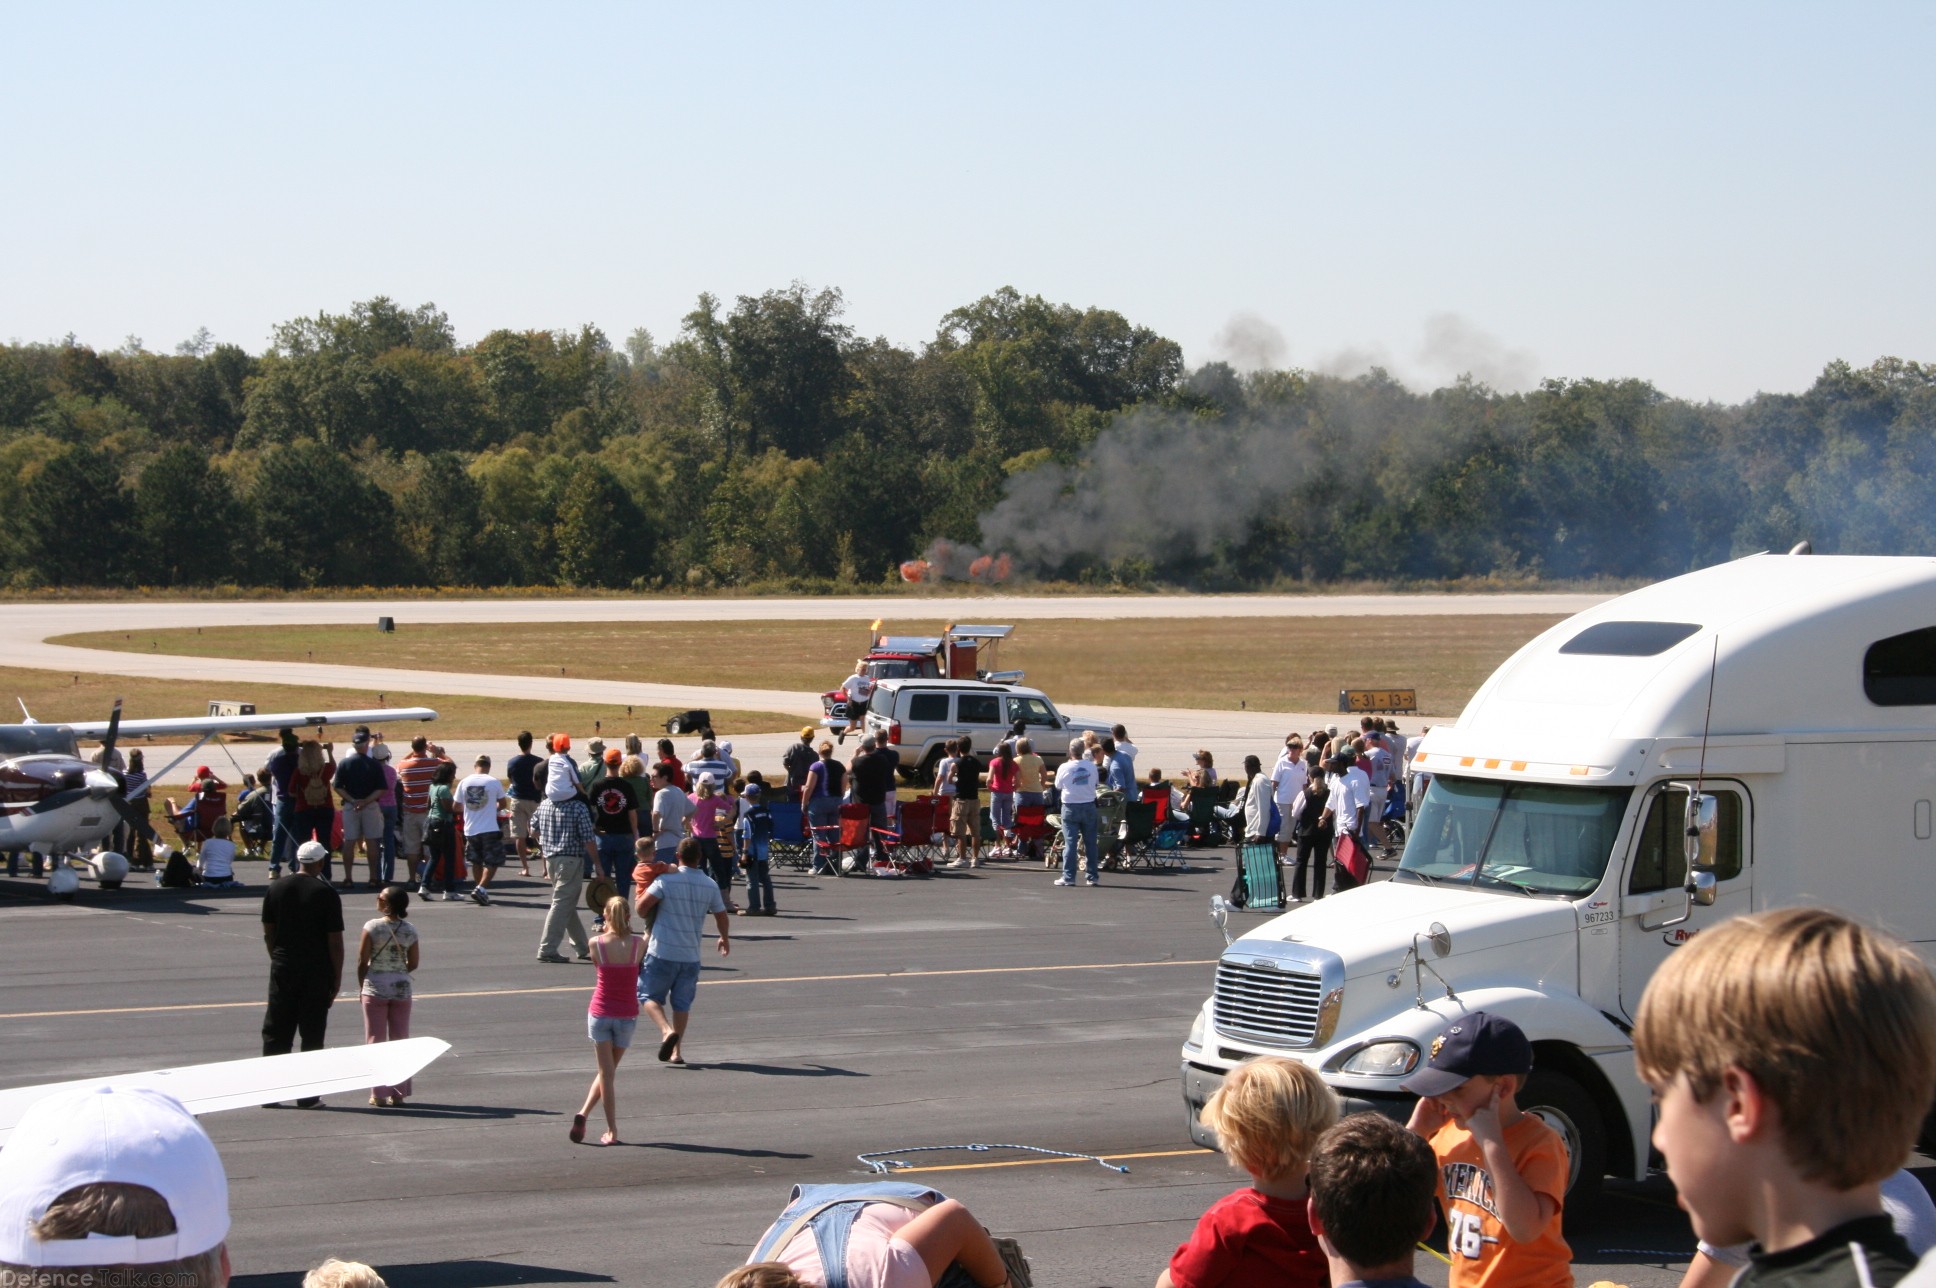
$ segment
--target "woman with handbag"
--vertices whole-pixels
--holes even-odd
[[[410,895],[402,885],[388,885],[378,895],[377,904],[380,916],[369,921],[362,927],[357,962],[357,973],[366,1044],[409,1037],[414,972],[421,961],[418,931],[406,920]],[[368,1101],[371,1106],[400,1107],[413,1088],[408,1078],[401,1085],[373,1087]]]
[[[1334,835],[1329,800],[1330,793],[1326,773],[1320,766],[1312,765],[1305,786],[1291,805],[1296,854],[1291,893],[1291,902],[1301,902],[1305,898],[1307,870],[1312,874],[1314,900],[1323,898]]]

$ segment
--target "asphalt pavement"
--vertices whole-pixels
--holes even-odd
[[[591,968],[533,961],[547,890],[513,875],[494,904],[412,904],[424,944],[413,1030],[454,1044],[421,1078],[409,1108],[378,1111],[342,1095],[319,1111],[241,1110],[206,1118],[232,1177],[232,1256],[241,1288],[294,1288],[302,1271],[330,1254],[373,1262],[397,1288],[604,1282],[707,1285],[742,1258],[797,1182],[863,1180],[856,1154],[884,1151],[927,1169],[904,1174],[964,1200],[994,1231],[1019,1238],[1042,1285],[1148,1285],[1209,1203],[1241,1182],[1220,1156],[1193,1148],[1183,1128],[1177,1052],[1222,946],[1206,904],[1230,883],[1228,852],[1192,851],[1189,872],[1107,875],[1101,888],[1057,889],[1041,867],[1009,865],[907,880],[778,878],[781,917],[736,923],[732,956],[709,961],[693,1017],[686,1070],[658,1065],[646,1036],[620,1069],[621,1147],[572,1146],[565,1131],[593,1070],[583,1022]],[[261,868],[244,864],[245,893],[85,889],[76,905],[50,905],[39,883],[0,880],[0,922],[9,965],[0,1002],[0,1081],[10,1085],[255,1055],[267,972],[257,923]],[[1577,1278],[1661,1288],[1675,1284],[1693,1239],[1664,1182],[1618,1186],[1573,1220]],[[1129,1172],[1010,1150],[916,1152],[913,1146],[1021,1145],[1107,1156]],[[355,1003],[345,997],[332,1015],[332,1045],[361,1039]],[[345,896],[352,926],[372,914],[373,894]],[[1421,1277],[1443,1286],[1443,1264],[1421,1252]]]

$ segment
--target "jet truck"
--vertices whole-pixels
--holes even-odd
[[[1573,1193],[1592,1192],[1606,1175],[1639,1179],[1649,1166],[1650,1100],[1633,1067],[1631,1029],[1645,985],[1667,956],[1707,927],[1738,913],[1790,905],[1833,906],[1936,954],[1936,608],[1936,559],[1762,554],[1657,583],[1568,619],[1523,646],[1482,685],[1455,723],[1432,728],[1411,763],[1425,787],[1399,867],[1391,878],[1293,909],[1230,940],[1181,1052],[1182,1086],[1191,1138],[1215,1146],[1199,1115],[1207,1097],[1239,1062],[1263,1054],[1293,1057],[1318,1070],[1351,1110],[1408,1115],[1412,1101],[1397,1084],[1429,1057],[1432,1040],[1458,1016],[1480,1009],[1512,1018],[1533,1040],[1536,1068],[1519,1102],[1558,1129],[1570,1148]]]

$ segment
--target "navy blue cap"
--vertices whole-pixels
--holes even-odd
[[[1401,1088],[1425,1098],[1448,1093],[1473,1076],[1526,1075],[1533,1067],[1533,1047],[1517,1023],[1477,1010],[1455,1022],[1433,1040],[1429,1064],[1399,1084]]]

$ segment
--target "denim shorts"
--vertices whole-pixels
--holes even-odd
[[[638,1022],[637,1018],[603,1017],[588,1013],[588,1036],[593,1043],[610,1042],[615,1049],[627,1049],[631,1043]]]
[[[690,1012],[693,1003],[700,974],[700,963],[669,961],[648,955],[640,976],[639,997],[664,1007],[670,995],[670,1007],[675,1012]]]

